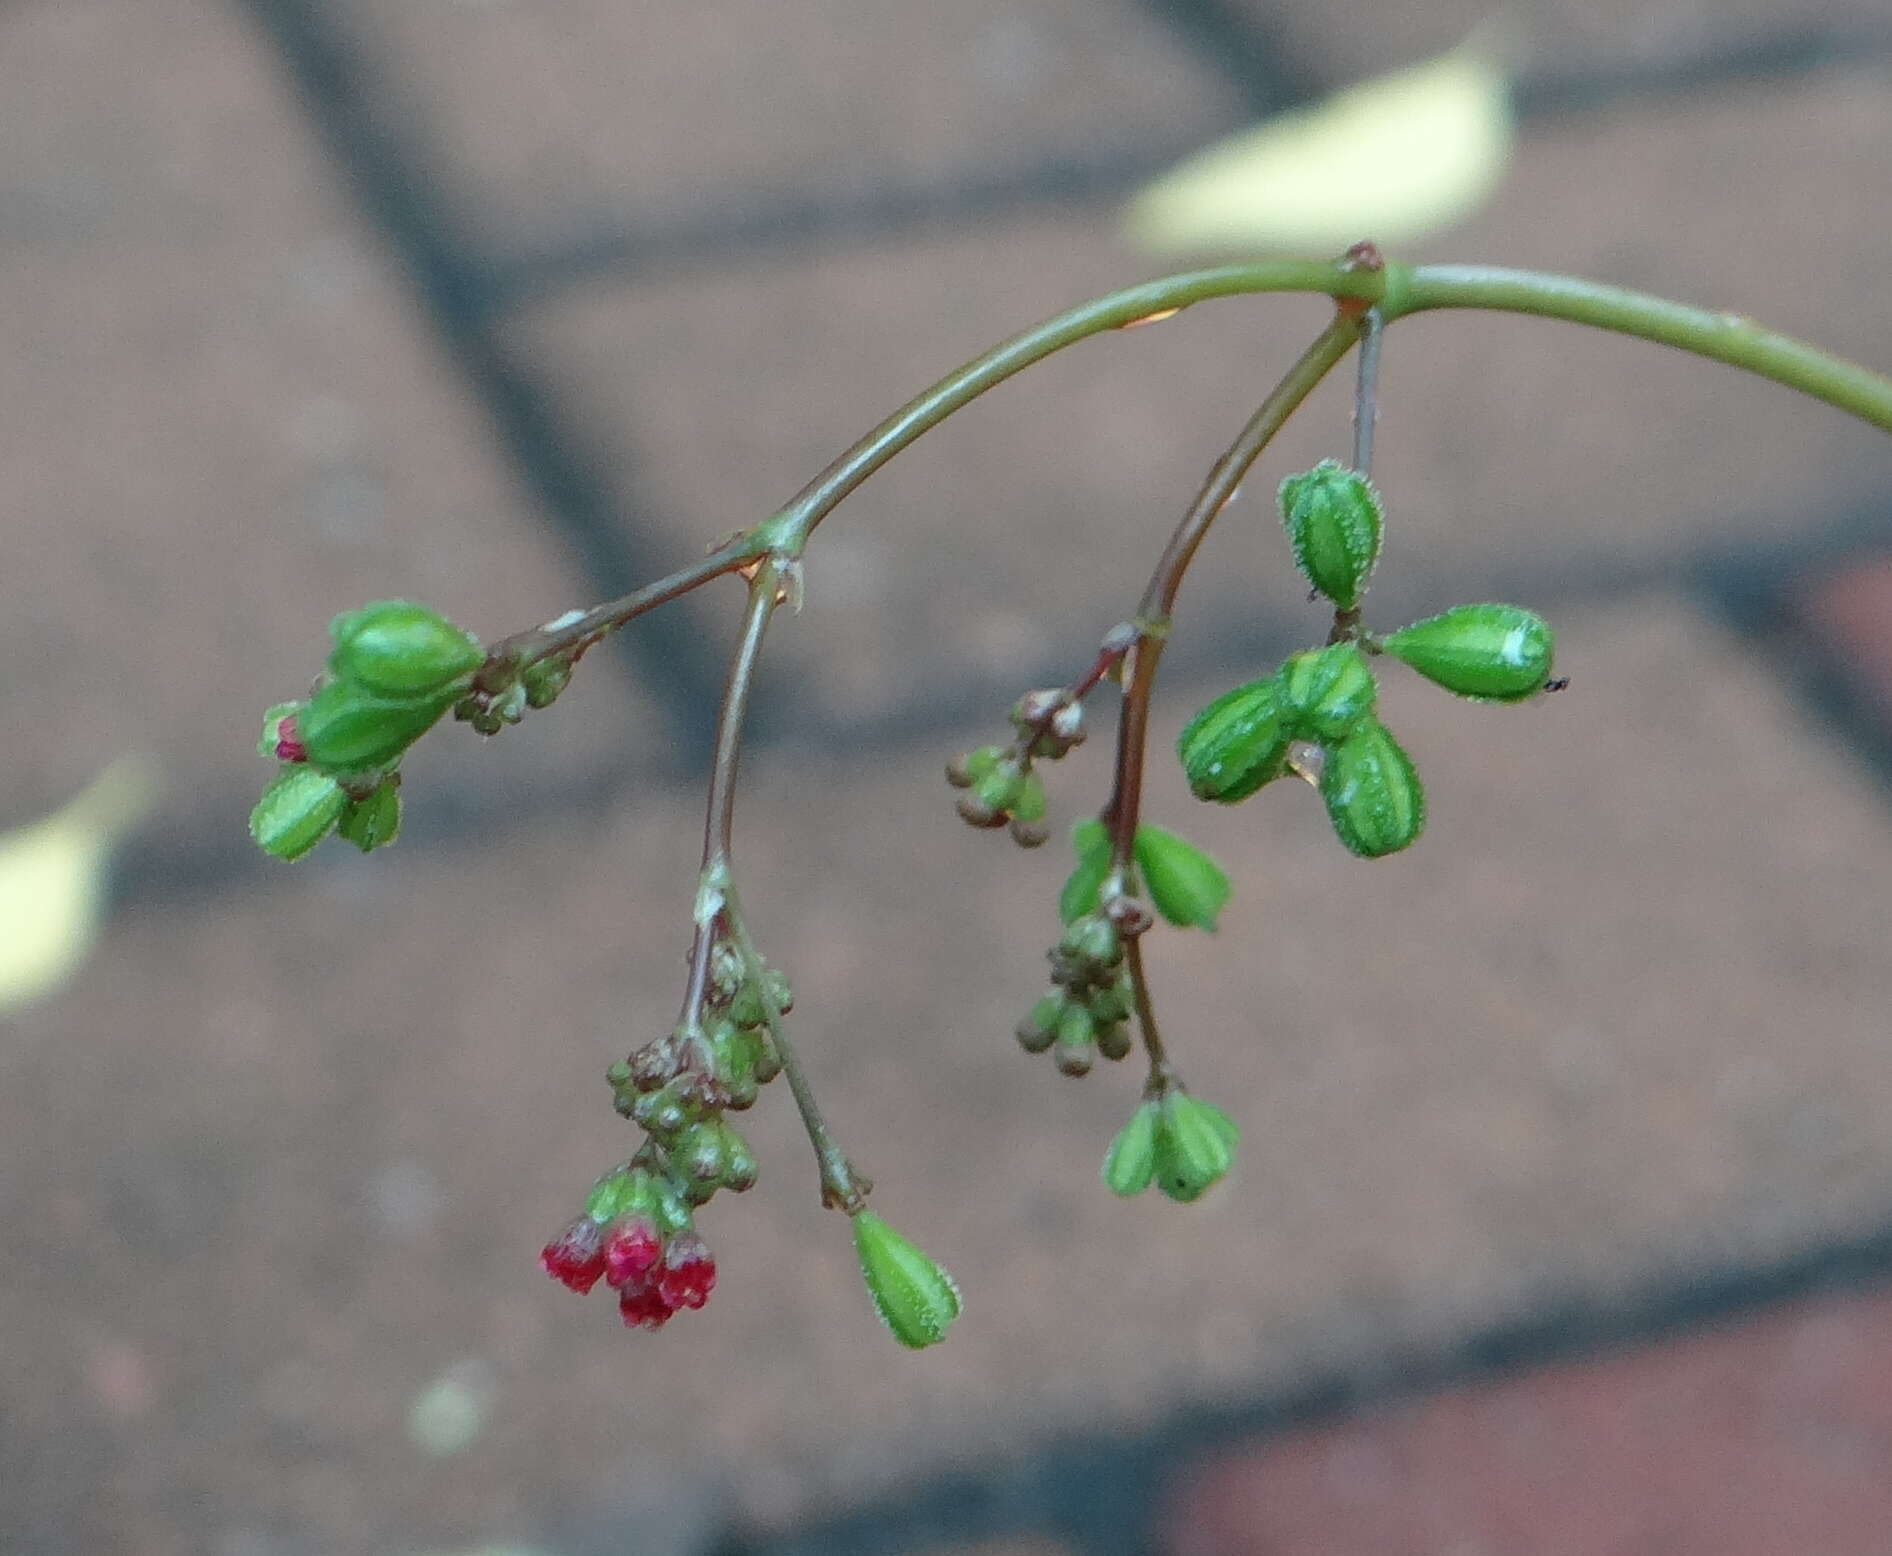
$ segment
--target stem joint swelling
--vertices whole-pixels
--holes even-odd
[[[812,533],[865,479],[948,417],[1020,371],[1088,337],[1161,319],[1215,297],[1295,291],[1330,298],[1334,314],[1234,437],[1173,529],[1139,600],[1070,683],[1026,692],[1010,710],[1011,735],[948,764],[962,818],[1033,848],[1049,840],[1047,771],[1085,743],[1089,700],[1107,682],[1122,688],[1108,796],[1071,831],[1076,863],[1061,893],[1048,990],[1017,1028],[1019,1043],[1073,1077],[1141,1049],[1146,1069],[1139,1103],[1104,1158],[1104,1179],[1113,1192],[1196,1200],[1231,1170],[1240,1133],[1227,1113],[1187,1092],[1157,1023],[1147,957],[1156,923],[1213,933],[1232,890],[1219,865],[1176,833],[1143,818],[1147,746],[1156,679],[1184,579],[1208,531],[1279,430],[1335,365],[1359,348],[1349,453],[1282,482],[1279,511],[1300,572],[1333,613],[1323,639],[1215,697],[1188,721],[1176,748],[1191,794],[1210,804],[1241,804],[1282,777],[1301,776],[1318,789],[1334,834],[1348,853],[1369,860],[1411,846],[1425,826],[1425,795],[1411,757],[1378,719],[1376,663],[1396,661],[1461,698],[1511,704],[1559,687],[1551,629],[1528,609],[1483,601],[1458,606],[1386,633],[1368,629],[1364,595],[1378,560],[1387,507],[1370,478],[1382,342],[1401,318],[1427,311],[1482,309],[1532,315],[1638,337],[1753,372],[1892,432],[1892,379],[1739,318],[1575,278],[1477,266],[1391,264],[1367,243],[1332,262],[1286,260],[1202,270],[1149,282],[1081,304],[1004,342],[932,385],[859,439],[777,512],[643,589],[485,644],[427,607],[388,599],[335,618],[327,663],[308,697],[270,709],[260,749],[278,769],[250,821],[257,843],[282,860],[300,859],[333,832],[369,852],[399,836],[405,751],[448,714],[489,736],[554,703],[591,646],[647,612],[732,573],[748,585],[711,762],[685,990],[676,1023],[606,1071],[616,1110],[640,1131],[630,1156],[597,1178],[575,1219],[543,1250],[544,1268],[575,1291],[607,1284],[627,1326],[654,1329],[707,1301],[718,1272],[695,1218],[717,1193],[750,1188],[760,1165],[733,1121],[777,1075],[785,1076],[814,1153],[822,1201],[849,1216],[869,1297],[897,1340],[914,1347],[938,1342],[960,1310],[959,1292],[942,1268],[865,1207],[871,1186],[835,1140],[784,1019],[794,1007],[788,980],[757,951],[738,893],[733,829],[740,749],[764,638],[778,608],[802,604],[802,559]]]

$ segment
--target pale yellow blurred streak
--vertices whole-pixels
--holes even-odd
[[[156,765],[145,757],[129,756],[114,762],[75,798],[48,818],[0,835],[0,1013],[8,1012],[52,992],[78,968],[96,941],[104,906],[106,869],[113,848],[148,815],[160,789]]]
[[[1492,194],[1509,160],[1515,132],[1503,51],[1496,29],[1487,27],[1445,56],[1357,84],[1312,107],[1281,114],[1198,153],[1142,189],[1125,211],[1125,229],[1130,241],[1163,256],[1336,252],[1364,238],[1389,248],[1406,245],[1465,218]]]

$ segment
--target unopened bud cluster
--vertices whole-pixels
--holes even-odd
[[[1197,1199],[1230,1171],[1239,1139],[1239,1126],[1221,1109],[1174,1086],[1144,1100],[1111,1145],[1103,1165],[1103,1178],[1112,1192],[1126,1198],[1140,1194],[1153,1184],[1167,1197],[1186,1204]]]
[[[251,815],[251,833],[262,849],[284,860],[300,859],[334,830],[366,852],[395,841],[400,827],[399,765],[408,748],[468,692],[487,655],[479,640],[430,609],[408,601],[381,601],[334,618],[327,668],[307,700],[270,709],[258,751],[283,765]]]
[[[1404,849],[1419,837],[1425,822],[1425,792],[1409,756],[1377,717],[1377,683],[1366,652],[1397,657],[1437,684],[1470,699],[1516,702],[1550,685],[1555,638],[1541,618],[1518,607],[1488,604],[1461,606],[1377,640],[1358,631],[1358,606],[1382,542],[1380,497],[1360,474],[1330,461],[1282,483],[1281,514],[1303,572],[1337,606],[1336,642],[1290,656],[1275,675],[1238,686],[1201,709],[1185,728],[1177,746],[1189,785],[1199,799],[1235,804],[1289,771],[1291,745],[1302,741],[1321,749],[1319,785],[1336,837],[1354,854],[1371,859]]]
[[[1131,1052],[1132,1040],[1127,1023],[1134,1010],[1133,993],[1125,962],[1123,933],[1106,913],[1096,910],[1072,921],[1049,953],[1052,986],[1015,1029],[1019,1044],[1029,1053],[1051,1052],[1058,1071],[1073,1077],[1088,1074],[1098,1055],[1116,1062]]]
[[[1029,691],[1013,705],[1010,716],[1017,737],[1010,746],[989,745],[970,751],[947,764],[948,783],[965,791],[957,803],[958,814],[970,825],[984,829],[1008,828],[1015,843],[1028,848],[1041,846],[1050,836],[1043,823],[1048,804],[1043,780],[1034,770],[1035,760],[1060,760],[1085,739],[1083,705],[1062,688]]]
[[[736,947],[720,937],[711,947],[703,1011],[696,1027],[683,1026],[640,1048],[607,1071],[617,1111],[644,1131],[647,1141],[631,1161],[599,1181],[582,1215],[548,1245],[542,1259],[549,1273],[575,1290],[588,1291],[600,1276],[619,1294],[621,1316],[632,1327],[657,1328],[681,1307],[701,1307],[715,1279],[715,1266],[695,1231],[693,1213],[721,1190],[744,1192],[758,1180],[758,1164],[747,1139],[724,1115],[754,1105],[761,1087],[780,1073],[781,1062],[770,1034],[770,1020],[793,1003],[786,978],[766,965],[749,977]],[[613,1237],[622,1252],[612,1262]]]

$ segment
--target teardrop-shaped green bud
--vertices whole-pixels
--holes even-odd
[[[396,775],[392,775],[374,789],[366,798],[349,802],[339,822],[339,835],[366,853],[393,843],[398,839],[402,816],[402,804]]]
[[[1154,1177],[1157,1161],[1158,1104],[1153,1100],[1146,1100],[1137,1108],[1128,1122],[1114,1139],[1105,1157],[1102,1170],[1103,1180],[1111,1192],[1121,1197],[1133,1197],[1145,1191]]]
[[[521,670],[519,684],[523,687],[527,704],[534,709],[542,709],[554,702],[572,679],[573,667],[570,661],[558,659],[537,662]]]
[[[298,719],[298,734],[311,766],[342,775],[367,772],[390,766],[448,709],[449,699],[394,700],[373,696],[351,681],[335,680],[320,688]]]
[[[1368,719],[1343,740],[1327,748],[1320,787],[1335,832],[1349,851],[1361,857],[1375,858],[1404,849],[1419,837],[1425,822],[1424,790],[1410,759],[1390,733],[1375,720]]]
[[[1097,1052],[1106,1060],[1117,1062],[1127,1058],[1132,1049],[1132,1036],[1126,1023],[1120,1019],[1105,1020],[1100,1018],[1096,1022],[1094,1040]]]
[[[1091,913],[1073,921],[1066,929],[1059,943],[1059,950],[1073,962],[1099,969],[1116,966],[1122,959],[1122,938],[1117,926],[1101,913]]]
[[[1179,927],[1197,927],[1213,932],[1231,889],[1227,875],[1211,857],[1171,831],[1146,823],[1138,827],[1134,852],[1152,903],[1167,921]]]
[[[1320,742],[1339,740],[1374,711],[1378,685],[1364,655],[1352,642],[1342,642],[1292,655],[1283,665],[1275,680],[1286,719],[1296,736]]]
[[[1017,820],[1029,823],[1042,820],[1047,811],[1047,795],[1043,780],[1033,771],[1023,775],[1017,795],[1010,807],[1011,814]]]
[[[1510,605],[1487,603],[1459,606],[1395,632],[1382,641],[1384,651],[1408,664],[1422,675],[1458,695],[1478,700],[1515,702],[1537,694],[1551,678],[1555,637],[1549,625],[1535,613]]]
[[[268,785],[251,814],[249,826],[254,839],[265,852],[286,861],[298,860],[318,845],[339,822],[349,798],[332,777],[305,766],[287,767]]]
[[[1380,551],[1383,529],[1382,505],[1376,489],[1360,472],[1332,460],[1324,460],[1312,470],[1285,478],[1279,490],[1280,512],[1298,564],[1315,588],[1344,610],[1356,607]]]
[[[1201,709],[1188,723],[1178,741],[1178,753],[1192,793],[1199,799],[1231,804],[1241,801],[1284,772],[1290,732],[1282,716],[1277,683],[1270,677],[1237,687]]]
[[[960,1293],[947,1271],[871,1211],[862,1210],[853,1216],[854,1240],[865,1284],[879,1316],[900,1343],[915,1350],[943,1341],[948,1329],[961,1310]]]
[[[1231,1118],[1220,1108],[1174,1089],[1162,1097],[1156,1131],[1156,1160],[1154,1176],[1161,1193],[1181,1203],[1193,1202],[1226,1175],[1233,1162],[1240,1131]]]
[[[1066,1005],[1066,998],[1061,990],[1053,989],[1037,1001],[1030,1012],[1015,1027],[1015,1036],[1021,1047],[1028,1053],[1041,1053],[1050,1047],[1055,1039],[1060,1021]]]
[[[1111,851],[1109,836],[1102,822],[1091,816],[1074,824],[1071,836],[1078,862],[1060,894],[1060,920],[1067,925],[1099,908],[1102,885],[1110,873]]]
[[[985,810],[995,815],[1009,814],[1022,795],[1026,778],[1015,763],[1007,761],[1001,763],[973,783],[971,793]]]
[[[334,647],[328,664],[332,672],[370,692],[389,698],[413,698],[440,692],[479,669],[486,657],[480,642],[436,612],[407,600],[379,601],[337,617],[330,626]]]
[[[1060,1015],[1053,1054],[1054,1065],[1064,1075],[1078,1077],[1088,1074],[1094,1063],[1096,1022],[1085,1006],[1068,1002]]]

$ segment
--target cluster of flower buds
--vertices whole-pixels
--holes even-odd
[[[1036,848],[1050,836],[1043,822],[1047,807],[1045,785],[1033,768],[1035,760],[1060,760],[1085,739],[1083,704],[1065,687],[1028,691],[1014,704],[1009,716],[1017,736],[1010,746],[988,745],[963,754],[947,764],[947,781],[965,792],[957,802],[958,813],[969,825],[984,829],[1008,827],[1013,840],[1021,847]]]
[[[251,833],[263,850],[288,861],[302,857],[334,830],[366,852],[395,841],[400,825],[399,764],[409,747],[470,691],[487,654],[479,640],[427,607],[399,600],[377,602],[337,617],[331,624],[332,647],[325,672],[308,699],[269,709],[259,751],[283,764],[251,815]]]
[[[1298,561],[1317,591],[1336,603],[1338,641],[1291,656],[1276,674],[1235,688],[1202,708],[1186,727],[1177,746],[1191,790],[1199,799],[1235,804],[1290,770],[1290,747],[1301,741],[1321,749],[1319,785],[1335,834],[1351,853],[1371,859],[1404,849],[1419,837],[1425,821],[1424,789],[1408,755],[1376,716],[1377,683],[1365,653],[1387,653],[1459,696],[1488,701],[1519,702],[1551,686],[1555,637],[1543,619],[1518,607],[1493,604],[1463,605],[1377,640],[1358,631],[1358,605],[1379,551],[1383,529],[1379,496],[1359,473],[1330,461],[1281,484],[1281,513]]]
[[[748,1141],[723,1115],[753,1106],[760,1087],[780,1073],[781,1062],[770,1033],[771,1012],[780,1015],[793,1003],[784,975],[764,965],[756,976],[746,976],[739,952],[722,937],[711,945],[702,1019],[645,1045],[606,1071],[618,1112],[643,1130],[648,1139],[633,1160],[600,1180],[581,1216],[547,1246],[542,1259],[549,1273],[575,1290],[588,1291],[601,1275],[619,1295],[622,1317],[632,1327],[658,1328],[677,1308],[703,1306],[716,1270],[694,1228],[691,1216],[720,1190],[745,1191],[757,1181],[758,1165]]]
[[[645,1158],[655,1155],[648,1150],[600,1178],[588,1197],[584,1211],[545,1246],[540,1260],[547,1273],[577,1293],[588,1293],[602,1278],[617,1295],[622,1319],[628,1327],[658,1330],[677,1311],[704,1307],[714,1286],[717,1272],[713,1257],[694,1227],[691,1202],[670,1173]]]
[[[1058,1071],[1073,1077],[1089,1073],[1097,1055],[1115,1061],[1127,1057],[1133,1045],[1127,1023],[1133,1012],[1133,995],[1125,960],[1122,930],[1105,912],[1097,911],[1081,915],[1066,926],[1060,941],[1050,952],[1052,986],[1018,1025],[1016,1039],[1028,1053],[1051,1051]]]
[[[1103,1166],[1103,1179],[1112,1192],[1124,1197],[1137,1196],[1154,1183],[1164,1195],[1178,1202],[1191,1203],[1227,1174],[1233,1162],[1239,1138],[1239,1128],[1222,1109],[1194,1097],[1172,1083],[1156,1095],[1147,1096],[1109,1148]]]

